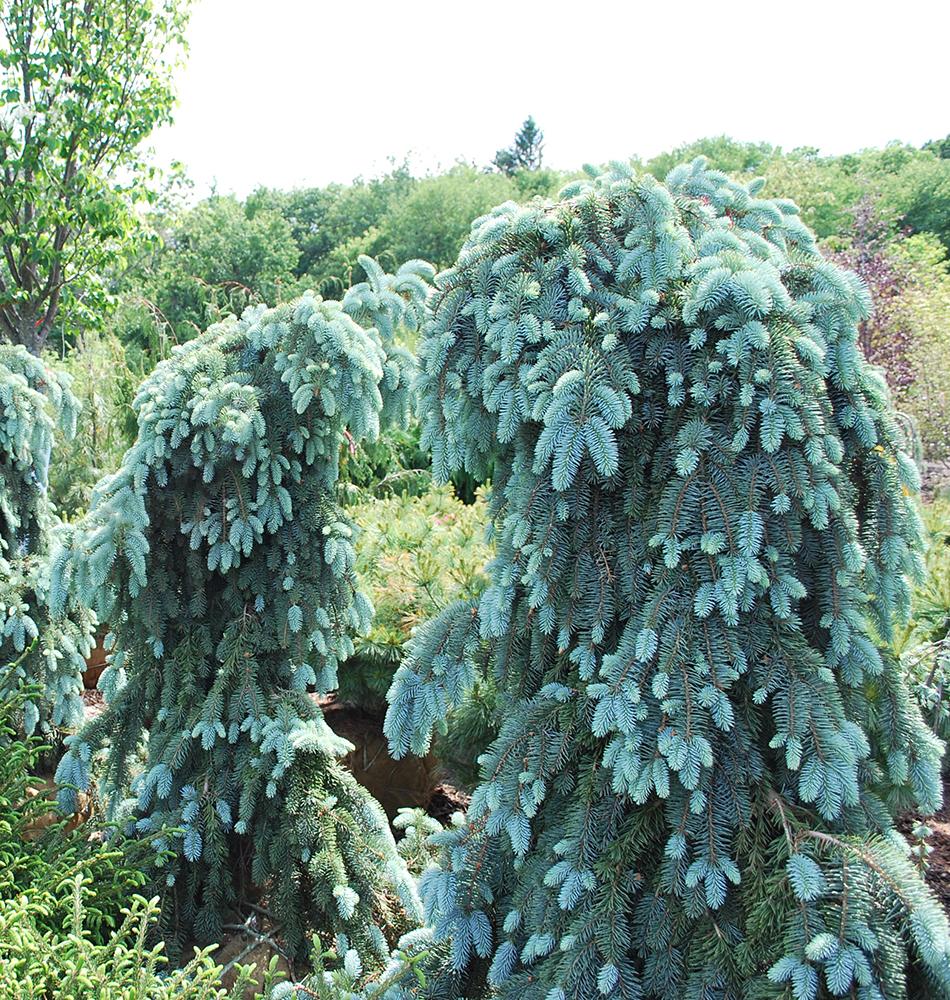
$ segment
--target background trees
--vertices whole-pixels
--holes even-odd
[[[172,104],[171,71],[176,47],[182,45],[189,0],[104,0],[92,4],[78,0],[5,0],[0,7],[0,161],[0,228],[3,234],[0,267],[0,331],[5,338],[38,354],[48,339],[62,304],[72,330],[96,320],[106,295],[102,282],[107,268],[117,263],[137,226],[130,207],[143,193],[139,143],[169,116]]]

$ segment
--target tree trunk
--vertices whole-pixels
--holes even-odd
[[[9,330],[10,324],[4,323],[5,331],[14,344],[21,344],[32,354],[39,356],[45,344],[46,338],[42,322],[37,317],[30,315],[15,314],[11,317],[13,330]]]

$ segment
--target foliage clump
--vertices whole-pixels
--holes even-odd
[[[382,812],[337,762],[352,747],[329,729],[313,696],[336,687],[338,665],[353,653],[353,635],[368,629],[372,607],[357,588],[352,522],[337,501],[338,454],[344,441],[376,437],[382,422],[405,417],[413,359],[393,338],[399,324],[419,325],[432,268],[415,261],[391,277],[363,258],[369,282],[351,289],[341,304],[310,295],[275,309],[254,308],[183,345],[145,381],[135,402],[139,436],[117,472],[97,485],[89,512],[73,531],[56,565],[57,601],[64,605],[68,594],[94,607],[111,628],[109,665],[99,681],[109,706],[73,738],[57,772],[64,807],[73,808],[76,788],[88,787],[94,757],[104,750],[102,792],[116,817],[129,797],[133,827],[159,849],[175,848],[162,891],[163,917],[176,934],[215,940],[227,913],[263,891],[291,949],[302,949],[307,928],[343,930],[357,946],[385,959],[390,949],[384,932],[397,931],[417,912],[418,899]],[[144,767],[134,766],[146,734]]]
[[[66,520],[73,520],[87,509],[93,488],[102,477],[119,467],[124,453],[134,442],[137,428],[131,404],[145,373],[114,334],[94,333],[79,338],[74,346],[56,366],[72,378],[71,387],[81,406],[81,416],[73,434],[57,433],[53,447],[55,460],[51,462],[49,473],[49,490],[59,515]]]
[[[74,435],[79,405],[71,390],[70,376],[51,368],[19,346],[0,344],[0,661],[4,666],[0,679],[0,688],[8,693],[27,680],[32,685],[30,697],[23,700],[23,728],[28,735],[40,728],[76,726],[82,720],[81,675],[90,647],[92,617],[80,608],[66,616],[51,617],[49,607],[49,560],[58,521],[48,493],[49,464],[56,429],[68,436]]]
[[[916,467],[902,452],[884,379],[862,356],[855,337],[868,300],[857,279],[823,258],[792,202],[761,198],[761,182],[741,186],[699,161],[674,169],[663,183],[620,167],[564,190],[559,201],[503,206],[477,221],[455,267],[439,276],[434,315],[421,348],[423,433],[440,480],[462,465],[476,475],[495,462],[490,507],[497,552],[482,599],[450,608],[420,632],[393,685],[387,728],[394,754],[425,751],[435,722],[471,686],[477,652],[487,642],[496,683],[509,698],[501,732],[486,754],[465,827],[442,835],[443,865],[422,878],[423,899],[449,966],[429,979],[430,995],[558,1000],[568,997],[687,997],[950,996],[950,940],[946,918],[920,878],[892,824],[892,804],[914,802],[925,812],[940,803],[940,744],[923,722],[888,642],[910,608],[910,579],[921,571]]]

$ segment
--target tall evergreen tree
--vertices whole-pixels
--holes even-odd
[[[538,170],[542,166],[544,134],[538,127],[531,115],[523,123],[516,136],[512,146],[497,151],[492,164],[504,174],[511,176],[522,170]]]
[[[36,728],[73,727],[82,721],[81,676],[90,647],[92,615],[79,609],[67,616],[50,617],[48,600],[49,562],[53,538],[58,522],[47,492],[49,463],[54,431],[57,424],[68,434],[75,432],[78,404],[66,374],[52,370],[22,347],[0,344],[0,667],[0,689],[10,691],[26,681],[42,694],[24,701],[23,729],[30,735]]]
[[[495,468],[491,506],[497,550],[489,586],[478,603],[452,606],[421,631],[391,690],[387,728],[394,754],[425,751],[434,726],[473,680],[473,658],[487,646],[498,684],[511,699],[500,736],[481,759],[481,778],[464,828],[443,834],[444,862],[423,879],[423,902],[449,960],[428,982],[431,996],[559,1000],[597,997],[705,998],[950,996],[950,937],[945,916],[910,862],[891,816],[904,803],[931,810],[940,802],[940,744],[923,723],[886,641],[909,607],[908,577],[920,571],[916,468],[899,447],[886,386],[855,345],[868,297],[856,278],[823,259],[792,203],[759,197],[760,182],[739,186],[699,160],[672,170],[664,184],[621,168],[569,187],[556,202],[504,206],[477,221],[455,267],[439,276],[434,316],[422,346],[422,410],[437,476]]]
[[[392,277],[363,257],[369,281],[350,290],[341,304],[309,295],[275,309],[253,308],[182,346],[147,379],[137,397],[138,437],[117,473],[104,479],[55,567],[58,605],[71,593],[111,625],[112,656],[100,682],[109,708],[73,738],[57,772],[64,808],[74,805],[74,789],[86,787],[102,750],[102,792],[116,815],[130,794],[134,826],[163,849],[169,827],[178,853],[167,872],[162,915],[176,932],[215,940],[225,914],[262,887],[291,947],[300,948],[308,928],[345,930],[354,945],[388,956],[385,934],[418,916],[418,898],[380,808],[337,762],[352,747],[330,730],[311,694],[335,688],[338,664],[353,652],[352,633],[367,629],[372,609],[356,588],[351,523],[336,499],[340,443],[375,437],[383,420],[405,418],[413,357],[395,341],[398,326],[418,326],[433,269],[413,261]]]

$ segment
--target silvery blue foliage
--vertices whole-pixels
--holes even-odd
[[[473,653],[485,644],[508,709],[499,737],[484,757],[465,827],[438,835],[444,861],[421,881],[426,912],[450,960],[430,977],[429,995],[550,1000],[559,997],[684,998],[950,995],[950,939],[944,914],[912,867],[891,819],[895,802],[932,809],[940,802],[940,744],[923,723],[886,641],[908,610],[910,578],[921,571],[916,468],[901,449],[884,380],[860,355],[855,332],[869,301],[857,278],[825,260],[791,202],[760,197],[760,183],[737,184],[700,161],[674,169],[663,183],[620,166],[568,187],[558,200],[504,205],[476,222],[455,266],[441,274],[421,349],[420,409],[437,476],[493,470],[491,514],[497,553],[480,603],[454,606],[421,630],[391,689],[387,731],[394,754],[425,751],[434,726],[471,684]]]
[[[47,493],[48,472],[56,426],[68,435],[74,434],[80,405],[70,389],[71,379],[18,346],[0,345],[0,664],[4,668],[0,685],[7,689],[26,682],[40,692],[24,701],[24,732],[75,727],[82,721],[82,673],[90,648],[94,618],[84,609],[75,609],[68,615],[51,616],[49,565],[59,523]]]
[[[368,280],[335,303],[310,294],[274,309],[254,308],[182,345],[146,379],[135,401],[139,436],[117,472],[98,483],[88,515],[74,528],[54,566],[59,592],[94,608],[111,629],[109,663],[101,679],[108,709],[73,737],[57,771],[64,808],[90,780],[90,759],[101,755],[102,793],[115,810],[131,796],[137,829],[149,835],[171,827],[178,854],[164,878],[163,916],[178,934],[217,939],[225,913],[263,886],[290,948],[302,948],[309,929],[345,929],[359,947],[389,955],[379,927],[407,928],[420,911],[416,892],[380,808],[338,763],[351,746],[331,732],[313,695],[334,690],[339,665],[353,652],[352,635],[367,629],[373,609],[356,587],[352,524],[336,497],[340,444],[376,437],[382,420],[406,416],[415,360],[394,339],[397,329],[419,327],[433,269],[413,261],[391,276],[363,258]]]

